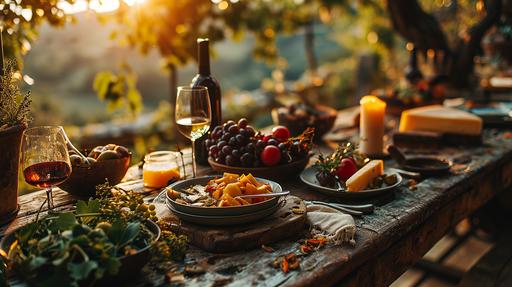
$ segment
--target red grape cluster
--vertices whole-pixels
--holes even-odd
[[[253,167],[268,166],[273,166],[282,163],[290,162],[297,158],[306,156],[310,147],[306,147],[300,137],[296,139],[290,138],[290,132],[286,127],[280,126],[274,128],[272,135],[264,135],[260,132],[256,132],[252,126],[248,125],[247,119],[242,118],[237,123],[231,120],[220,126],[215,127],[206,142],[206,146],[209,151],[209,157],[219,164],[225,164],[231,166]]]

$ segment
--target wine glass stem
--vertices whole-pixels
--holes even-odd
[[[196,168],[195,151],[195,141],[194,139],[190,140],[192,141],[192,160],[193,174],[193,178],[197,177],[196,176]]]
[[[53,201],[52,187],[50,186],[51,187],[47,187],[46,190],[47,199],[48,209],[49,212],[53,210],[54,206]]]

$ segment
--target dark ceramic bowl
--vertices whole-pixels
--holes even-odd
[[[213,159],[209,158],[208,161],[212,169],[220,173],[226,172],[231,173],[242,174],[246,174],[250,173],[254,176],[262,178],[275,179],[292,179],[302,171],[306,167],[309,162],[309,157],[297,160],[290,163],[284,164],[268,167],[259,167],[255,168],[243,167],[230,166],[222,164],[216,163]]]
[[[145,247],[139,250],[134,255],[123,256],[119,257],[121,262],[121,266],[117,274],[113,276],[108,276],[101,279],[96,285],[103,286],[116,286],[114,284],[125,282],[140,273],[141,269],[151,260],[151,250],[154,245],[159,239],[161,235],[161,228],[155,223],[153,221],[147,220],[145,225],[154,236],[153,241]],[[0,249],[8,253],[10,247],[15,239],[14,235],[16,231],[24,227],[20,227],[3,237],[0,243]]]
[[[315,128],[314,140],[316,141],[321,140],[324,135],[332,129],[335,123],[337,116],[337,110],[325,105],[315,105],[314,108],[318,114],[313,116],[312,122],[309,115],[307,118],[302,117],[298,117],[288,114],[278,112],[279,107],[272,110],[272,117],[274,124],[286,126],[290,131],[292,135],[298,135],[302,133],[306,128],[311,127]]]
[[[277,197],[273,197],[261,202],[248,205],[223,207],[203,207],[181,204],[166,196],[167,203],[176,211],[194,216],[202,216],[207,217],[211,216],[215,217],[230,216],[238,216],[250,214],[276,206],[278,204],[279,198]],[[175,183],[168,187],[174,189],[172,190],[180,191],[195,185],[206,185],[211,180],[222,176],[204,176],[206,177],[201,177],[183,180]],[[263,183],[270,185],[274,193],[282,192],[283,190],[280,184],[276,182],[256,177],[256,180]]]
[[[97,185],[105,183],[106,179],[112,185],[118,184],[125,175],[130,165],[131,157],[131,153],[130,155],[122,158],[105,160],[96,162],[90,166],[73,166],[71,174],[67,180],[58,186],[61,189],[71,194],[81,198],[87,198],[95,196],[95,188]]]

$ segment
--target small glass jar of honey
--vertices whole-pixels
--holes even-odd
[[[180,179],[179,154],[175,152],[167,151],[159,151],[157,152],[153,152],[145,156],[144,160],[143,171],[143,178],[144,186],[148,187],[157,188],[162,188],[168,186],[169,183],[176,181]]]

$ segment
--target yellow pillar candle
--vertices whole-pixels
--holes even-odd
[[[383,155],[384,122],[386,103],[375,96],[364,96],[360,101],[360,141],[359,150],[363,153],[369,155]]]

